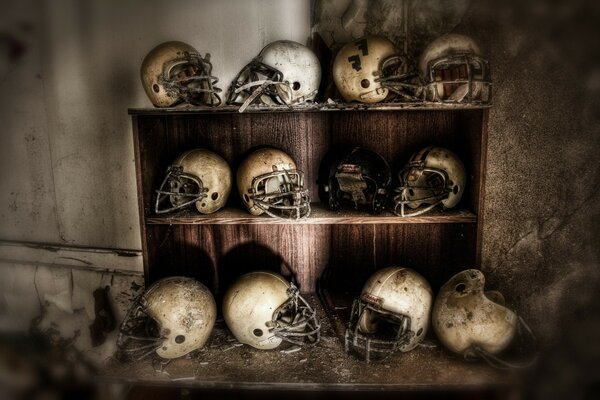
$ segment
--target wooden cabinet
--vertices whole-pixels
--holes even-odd
[[[285,107],[253,108],[240,115],[235,107],[163,109],[131,109],[133,129],[145,273],[147,284],[168,275],[194,276],[212,289],[219,303],[220,296],[234,278],[247,271],[265,269],[281,271],[285,275],[294,275],[300,289],[318,304],[321,318],[332,331],[342,335],[353,297],[358,293],[367,277],[376,269],[393,265],[412,267],[427,278],[435,291],[453,274],[467,267],[477,266],[480,258],[483,193],[485,170],[487,109],[479,107],[378,104],[373,106],[361,105],[308,106],[291,110]],[[390,164],[394,176],[414,151],[429,145],[445,146],[456,152],[466,165],[468,178],[466,191],[457,209],[438,211],[417,217],[401,218],[389,213],[375,216],[352,210],[330,211],[318,202],[317,177],[320,162],[330,149],[340,145],[364,146],[381,154]],[[215,151],[228,161],[234,172],[247,151],[260,144],[278,147],[292,155],[305,177],[313,203],[313,211],[308,219],[297,221],[278,220],[265,216],[255,217],[246,212],[234,187],[226,208],[207,216],[190,211],[164,215],[154,215],[155,193],[169,164],[183,151],[199,147]],[[349,364],[350,375],[327,378],[331,371],[324,364],[318,378],[310,374],[293,378],[257,378],[256,383],[289,386],[295,379],[325,387],[332,385],[358,385],[362,375],[365,382],[396,388],[411,385],[451,386],[460,383],[466,371],[480,383],[496,382],[497,375],[482,364],[467,364],[438,348],[434,350],[418,349],[410,354],[398,354],[394,363],[416,362],[417,366],[390,374],[386,366],[373,364],[366,367],[343,352],[343,341],[324,346]],[[238,375],[213,378],[210,383],[229,387],[253,379],[238,370]],[[195,376],[194,381],[199,387],[208,383],[202,377]],[[429,368],[430,373],[420,376],[415,370]],[[388,373],[372,372],[370,377],[364,377],[363,369]],[[438,376],[430,376],[438,370],[446,371]],[[317,355],[318,346],[308,351]]]

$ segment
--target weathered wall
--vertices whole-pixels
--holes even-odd
[[[0,119],[3,123],[0,139],[0,164],[3,189],[0,193],[0,240],[11,240],[112,248],[141,249],[140,242],[131,128],[127,107],[151,107],[140,84],[139,71],[142,59],[152,47],[166,40],[180,40],[190,43],[202,53],[211,52],[214,72],[220,79],[219,87],[225,89],[238,71],[268,43],[277,39],[290,39],[305,43],[309,36],[309,1],[282,0],[176,1],[68,1],[25,0],[4,8],[0,20],[0,92],[10,95],[0,98]]]

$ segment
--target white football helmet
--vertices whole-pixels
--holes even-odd
[[[446,34],[434,40],[426,48],[419,59],[419,71],[424,90],[423,96],[426,101],[450,103],[467,103],[482,104],[489,103],[492,97],[490,70],[488,61],[482,57],[480,48],[471,37],[458,34]]]
[[[300,294],[298,288],[277,273],[266,271],[255,271],[244,275],[237,279],[227,290],[223,299],[223,315],[226,323],[232,333],[241,343],[249,345],[258,349],[273,349],[277,347],[284,341],[299,345],[314,345],[320,341],[320,324],[317,318],[316,313]]]
[[[155,205],[155,212],[159,214],[181,209],[193,204],[200,213],[205,214],[214,213],[225,205],[230,194],[232,182],[231,170],[227,162],[214,152],[204,149],[194,149],[185,152],[176,158],[169,168],[158,190]],[[167,199],[170,206],[166,205]]]
[[[307,47],[296,42],[285,40],[272,42],[263,48],[257,57],[244,67],[230,85],[227,97],[227,104],[241,105],[239,112],[243,112],[257,97],[264,104],[294,105],[313,101],[318,91],[321,78],[321,67],[318,59],[314,52]]]
[[[212,67],[209,53],[203,58],[195,48],[185,43],[176,41],[169,41],[161,44],[152,49],[143,60],[140,73],[143,87],[150,101],[157,107],[171,107],[183,102],[195,105],[201,105],[218,106],[221,102],[217,93],[222,90],[214,86],[219,80],[211,75]]]
[[[341,48],[334,59],[333,68],[333,76],[335,84],[343,99],[348,102],[355,101],[366,103],[373,103],[380,102],[386,99],[391,91],[398,95],[405,100],[416,100],[419,92],[419,85],[412,83],[411,79],[417,74],[409,74],[406,58],[397,51],[393,43],[383,36],[370,35],[361,39],[348,43]]]
[[[191,278],[183,277],[168,277],[155,282],[140,296],[133,303],[120,327],[117,343],[119,351],[122,356],[139,360],[153,353],[165,359],[178,358],[204,346],[212,331],[216,318],[216,303],[209,289],[201,283]]]
[[[394,190],[399,193],[393,198],[394,207],[392,211],[396,214],[402,216],[414,216],[422,214],[441,204],[444,209],[452,208],[458,204],[465,190],[466,178],[466,173],[464,165],[457,155],[448,149],[441,147],[427,147],[413,154],[406,166],[398,172],[400,186]],[[410,212],[406,211],[405,206],[417,210]]]
[[[363,288],[360,297],[354,301],[350,319],[345,336],[345,348],[347,353],[352,349],[365,358],[368,363],[371,358],[371,353],[377,354],[382,353],[385,359],[396,351],[406,352],[411,350],[421,342],[427,333],[433,296],[432,290],[428,282],[419,274],[410,268],[388,267],[377,271],[368,279]]]
[[[245,206],[252,215],[260,215],[265,213],[271,217],[297,219],[309,217],[310,212],[310,200],[308,191],[304,186],[304,174],[297,169],[294,160],[286,153],[281,150],[270,147],[262,147],[252,152],[242,161],[237,171],[237,183],[238,191]]]
[[[437,336],[444,346],[453,352],[462,355],[466,358],[483,358],[491,365],[498,368],[521,367],[531,365],[536,356],[530,351],[535,345],[535,338],[529,328],[519,316],[504,305],[504,297],[497,291],[492,292],[484,291],[485,277],[481,271],[474,269],[469,269],[456,274],[446,283],[442,286],[435,300],[432,313],[432,325]],[[498,356],[518,338],[528,340],[523,342],[530,347],[527,361],[512,362]]]

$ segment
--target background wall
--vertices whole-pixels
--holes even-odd
[[[224,90],[237,71],[269,41],[282,38],[306,42],[311,30],[310,1],[248,1],[63,1],[25,0],[4,8],[0,22],[0,99],[0,154],[2,190],[0,194],[0,255],[0,321],[4,326],[25,327],[42,306],[88,322],[94,315],[90,288],[114,283],[111,299],[127,304],[128,294],[139,289],[141,262],[131,131],[127,108],[150,106],[139,83],[138,68],[148,49],[165,40],[183,40],[212,55],[215,72]],[[598,244],[600,220],[599,193],[600,51],[596,42],[600,34],[600,6],[591,1],[460,1],[420,0],[415,21],[421,35],[449,30],[470,34],[481,42],[491,62],[494,84],[494,106],[490,111],[487,185],[482,268],[487,274],[490,288],[510,288],[509,304],[520,310],[539,336],[546,351],[545,376],[557,384],[542,386],[559,398],[565,380],[581,388],[586,383],[599,381],[597,335],[600,331],[600,282]],[[334,38],[352,37],[386,25],[400,1],[314,1],[316,31],[353,19],[358,25]],[[329,9],[340,15],[337,20],[324,21],[322,11]],[[429,20],[429,29],[420,29]]]

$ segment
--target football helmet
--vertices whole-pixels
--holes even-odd
[[[273,349],[277,347],[284,341],[298,345],[314,345],[320,341],[320,324],[314,310],[300,294],[298,288],[280,275],[269,271],[254,271],[241,276],[227,289],[223,299],[223,314],[225,322],[238,341],[259,349]]]
[[[227,97],[227,104],[241,105],[239,112],[243,112],[257,97],[264,104],[293,105],[313,101],[318,91],[321,78],[321,67],[317,56],[307,47],[299,43],[287,40],[280,40],[271,43],[264,47],[258,55],[241,70],[229,87]]]
[[[294,161],[288,154],[281,150],[270,147],[262,147],[251,152],[241,163],[237,171],[237,187],[243,202],[249,212],[254,215],[260,215],[264,213],[272,217],[295,219],[306,218],[310,213],[310,198],[307,190],[304,186],[304,174],[298,170]]]
[[[227,162],[214,152],[204,149],[194,149],[185,152],[178,156],[168,168],[165,177],[156,193],[155,212],[159,214],[181,209],[193,204],[200,213],[205,214],[213,213],[224,206],[230,194],[232,182],[231,170]]]
[[[153,353],[165,359],[174,359],[185,355],[204,346],[212,331],[216,318],[216,303],[209,289],[201,283],[191,278],[183,277],[168,277],[160,280],[151,285],[145,292],[134,301],[119,329],[117,344],[121,356],[139,360]]]
[[[406,57],[398,53],[393,43],[383,36],[369,35],[361,39],[348,43],[341,48],[334,59],[333,68],[333,76],[335,84],[343,99],[348,102],[355,101],[366,103],[376,103],[385,100],[391,91],[405,100],[417,100],[420,86],[410,81],[418,75],[408,73],[408,67]]]
[[[433,296],[432,290],[428,282],[419,274],[412,269],[399,267],[388,267],[377,271],[368,279],[363,288],[359,298],[354,301],[349,323],[345,335],[345,352],[352,350],[365,357],[365,361],[370,362],[372,352],[380,358],[385,358],[397,351],[406,352],[411,350],[421,342],[427,333]]]
[[[321,167],[320,188],[321,197],[331,210],[337,210],[344,204],[349,205],[356,209],[366,210],[372,213],[378,213],[384,210],[387,202],[389,189],[391,182],[391,173],[389,165],[384,158],[374,151],[361,147],[345,148],[333,152],[331,156],[324,159]]]
[[[466,181],[466,174],[464,165],[455,153],[443,147],[427,147],[413,154],[405,167],[399,171],[398,176],[401,185],[394,190],[398,193],[393,200],[394,205],[393,212],[401,216],[415,216],[427,212],[440,204],[446,209],[452,208],[458,204],[464,192]],[[417,210],[410,212],[406,212],[406,206]]]
[[[432,326],[437,336],[444,346],[455,353],[463,355],[466,359],[482,358],[492,365],[499,368],[516,367],[522,367],[530,365],[536,357],[531,354],[527,355],[528,360],[517,363],[503,359],[498,355],[510,346],[518,338],[525,345],[531,347],[536,341],[530,329],[520,317],[504,305],[504,297],[498,292],[494,291],[490,292],[484,291],[485,277],[481,271],[474,269],[469,269],[456,274],[446,283],[442,286],[435,300],[432,313]]]
[[[157,107],[169,107],[174,106],[182,102],[186,102],[193,105],[201,105],[218,106],[221,101],[217,93],[222,91],[214,85],[219,81],[216,77],[212,76],[212,65],[210,61],[210,54],[206,54],[204,58],[191,46],[185,43],[177,41],[170,41],[161,44],[152,49],[143,60],[141,68],[141,78],[144,89],[151,102]]]
[[[492,94],[490,69],[488,61],[482,57],[480,48],[471,37],[458,34],[446,34],[434,40],[426,47],[419,60],[419,73],[424,88],[423,96],[426,101],[450,103],[468,103],[481,104],[490,103]]]

